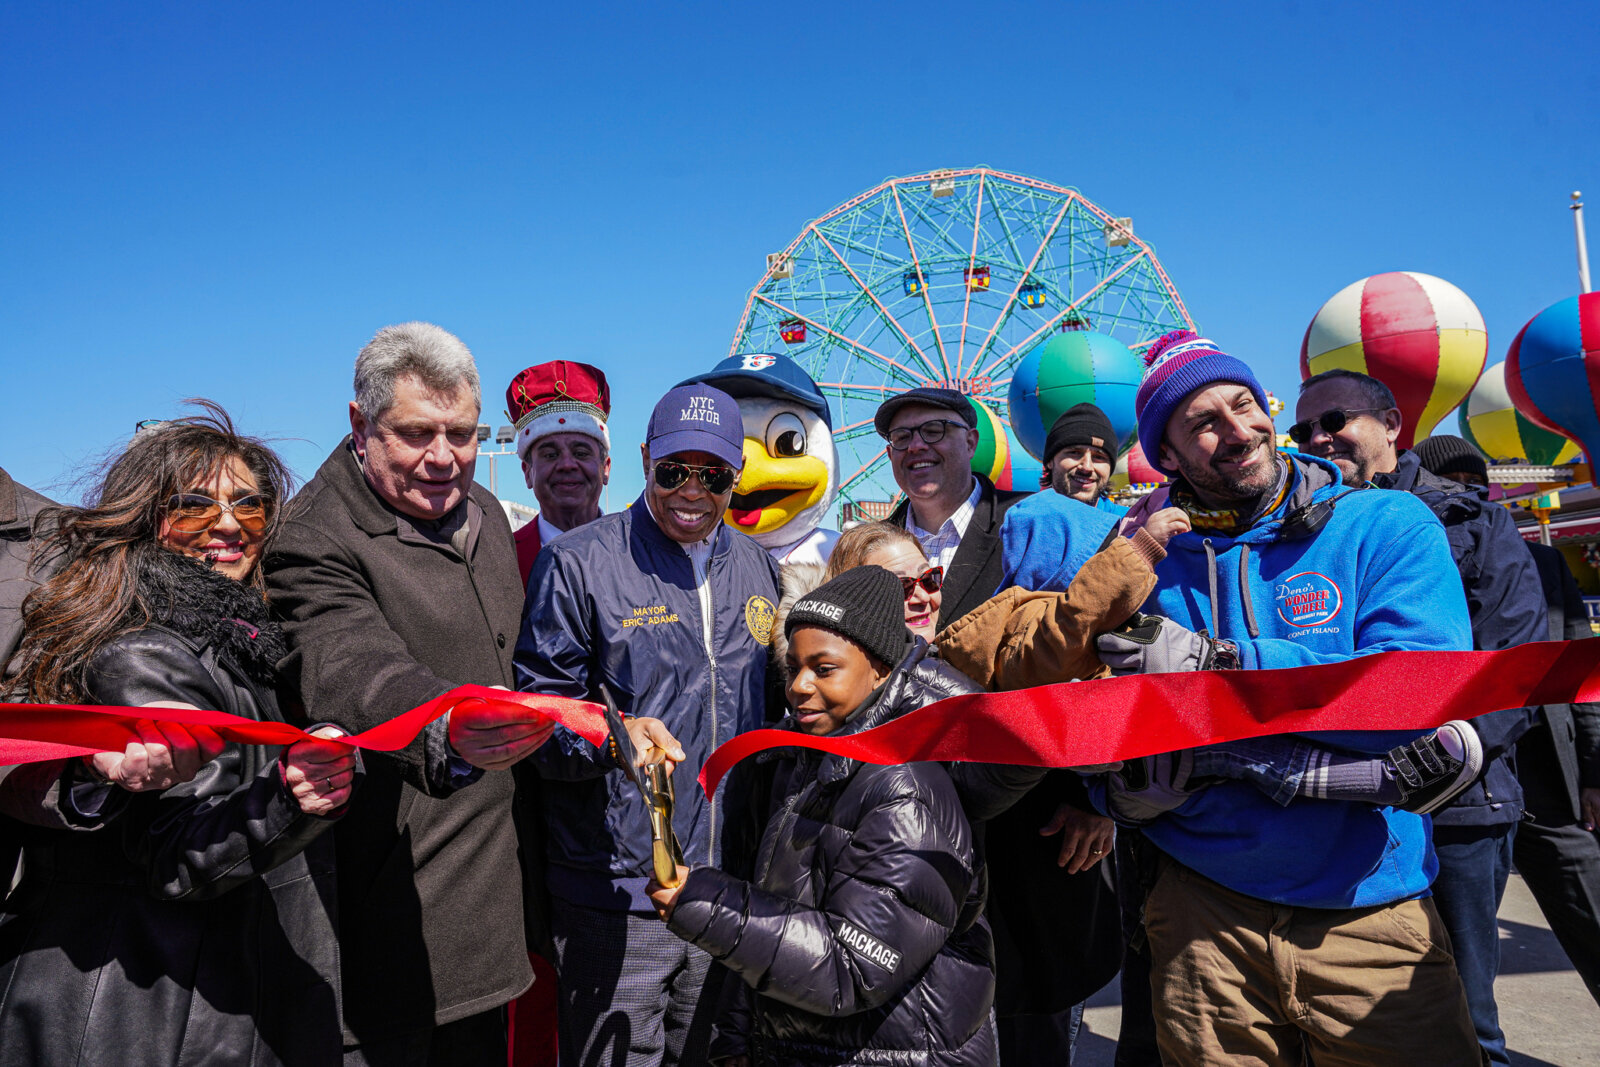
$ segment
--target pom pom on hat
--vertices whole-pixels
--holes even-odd
[[[1157,469],[1171,477],[1177,473],[1163,466],[1160,460],[1160,447],[1167,422],[1182,401],[1197,390],[1223,381],[1246,385],[1264,412],[1270,411],[1265,391],[1249,367],[1243,361],[1225,353],[1212,341],[1188,329],[1166,333],[1150,346],[1144,357],[1147,369],[1135,397],[1138,438],[1148,461]]]

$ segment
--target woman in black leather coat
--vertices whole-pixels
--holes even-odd
[[[797,748],[739,768],[771,775],[770,802],[752,879],[712,868],[685,871],[681,889],[652,888],[673,932],[701,947],[733,972],[712,1049],[713,1059],[769,1067],[858,1064],[991,1067],[998,1057],[991,1010],[994,988],[991,938],[982,915],[982,882],[967,816],[947,770],[937,762],[877,766]],[[948,696],[977,691],[970,681],[931,655],[927,643],[904,630],[901,580],[880,567],[849,569],[797,602],[787,618],[790,716],[782,727],[836,735],[862,731]],[[847,700],[837,695],[851,644],[873,673]]]
[[[0,785],[6,832],[25,835],[23,876],[0,910],[0,1064],[170,1063],[335,1064],[342,1057],[331,857],[318,840],[349,799],[357,767],[352,749],[325,740],[280,748],[218,743],[212,734],[146,726],[127,752],[17,768]],[[285,648],[268,614],[257,567],[289,488],[287,472],[269,448],[237,434],[221,409],[205,404],[210,413],[142,431],[110,467],[90,507],[56,509],[52,544],[63,565],[24,605],[25,636],[13,668],[29,699],[39,703],[178,704],[223,711],[258,720],[282,720],[274,693],[274,667]],[[142,771],[163,760],[176,771],[155,782]]]

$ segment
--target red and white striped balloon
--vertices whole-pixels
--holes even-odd
[[[1339,291],[1322,306],[1308,327],[1301,350],[1301,380],[1337,367],[1357,371],[1381,380],[1394,393],[1404,420],[1398,446],[1404,448],[1429,435],[1441,419],[1465,399],[1485,368],[1487,337],[1483,317],[1471,299],[1457,287],[1434,276],[1413,272],[1389,272],[1362,279]]]

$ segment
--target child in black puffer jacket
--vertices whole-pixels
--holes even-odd
[[[994,986],[991,936],[982,915],[982,877],[974,853],[972,831],[948,771],[937,762],[879,766],[796,748],[771,761],[771,804],[751,881],[708,867],[685,872],[680,889],[650,888],[671,929],[729,968],[743,982],[729,991],[712,1050],[712,1060],[770,1067],[855,1064],[984,1067],[998,1062],[991,1008]],[[882,567],[864,566],[845,572],[797,602],[786,620],[789,716],[783,726],[817,735],[859,732],[949,696],[978,690],[972,682],[940,661],[904,628],[901,581]]]

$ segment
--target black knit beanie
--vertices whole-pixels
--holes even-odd
[[[1468,473],[1478,476],[1486,482],[1488,477],[1487,464],[1484,458],[1471,443],[1460,437],[1451,435],[1440,435],[1429,437],[1415,444],[1414,449],[1422,466],[1436,475],[1443,476],[1454,473]]]
[[[813,626],[828,630],[851,639],[884,664],[894,668],[905,655],[910,641],[904,613],[904,588],[900,579],[882,567],[863,565],[846,571],[809,593],[791,608],[784,625],[785,637],[790,637],[797,626]]]
[[[1060,450],[1073,446],[1090,446],[1098,448],[1114,459],[1118,451],[1118,441],[1110,421],[1103,411],[1092,403],[1078,403],[1058,417],[1048,432],[1043,458],[1047,466]]]

